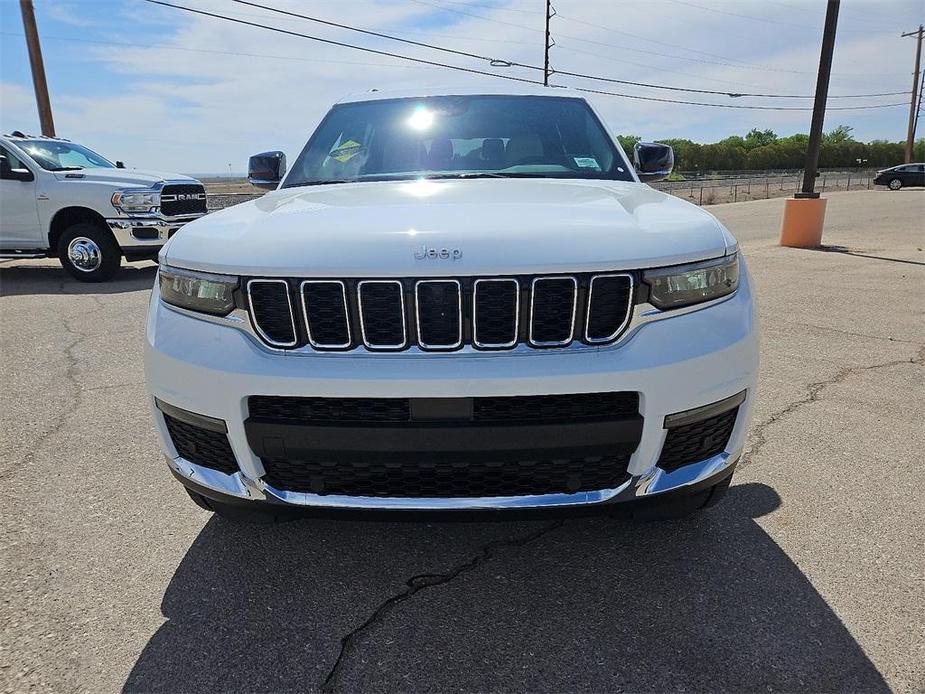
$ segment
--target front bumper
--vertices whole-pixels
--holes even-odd
[[[185,224],[201,217],[204,214],[197,214],[172,217],[154,216],[146,217],[122,217],[106,219],[106,223],[121,248],[129,254],[135,249],[153,250],[155,256],[158,249],[180,228]]]
[[[265,348],[232,320],[225,324],[194,319],[162,304],[155,287],[152,297],[146,337],[145,370],[155,420],[171,470],[184,484],[214,498],[282,504],[295,507],[416,510],[523,509],[605,505],[697,488],[728,475],[741,455],[753,405],[758,361],[758,334],[748,276],[743,269],[739,290],[728,299],[698,311],[645,323],[624,343],[596,349],[464,354],[280,353]],[[627,390],[638,393],[642,430],[627,467],[627,479],[612,488],[567,493],[472,497],[383,497],[318,494],[282,489],[267,482],[265,466],[247,438],[248,396],[453,398],[590,393]],[[656,466],[666,438],[665,417],[744,394],[724,451],[668,471]],[[239,471],[228,473],[205,467],[180,456],[172,442],[162,413],[155,405],[155,398],[171,406],[223,421]]]

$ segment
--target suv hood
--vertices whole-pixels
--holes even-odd
[[[105,168],[86,168],[78,170],[53,172],[58,180],[80,180],[90,182],[111,183],[118,186],[147,187],[163,181],[178,181],[196,183],[196,179],[184,175],[171,173],[144,170]]]
[[[503,275],[631,269],[682,263],[722,256],[734,248],[736,242],[712,215],[693,205],[640,183],[554,179],[460,179],[336,184],[278,190],[252,201],[212,214],[185,225],[166,246],[161,256],[171,265],[228,274],[307,277],[401,277],[463,275]],[[448,258],[430,257],[420,249],[448,249]]]

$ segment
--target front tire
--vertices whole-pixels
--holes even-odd
[[[83,222],[72,225],[65,230],[58,242],[58,256],[63,268],[73,277],[84,282],[101,282],[113,278],[121,268],[121,250],[109,230],[95,224]]]
[[[897,191],[902,188],[902,182],[899,178],[894,178],[889,181],[888,186],[890,190]]]

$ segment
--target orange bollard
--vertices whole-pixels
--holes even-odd
[[[780,246],[803,248],[818,248],[821,244],[826,206],[826,198],[792,198],[786,200],[782,222],[780,238]]]

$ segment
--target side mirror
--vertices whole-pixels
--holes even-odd
[[[7,156],[0,156],[0,179],[5,180],[16,180],[26,182],[34,180],[34,175],[28,168],[21,168],[13,169],[10,164]]]
[[[275,189],[286,173],[286,158],[284,153],[280,151],[272,151],[258,154],[250,157],[248,165],[248,179],[251,184],[257,187],[269,190]]]
[[[123,161],[118,160],[115,162],[117,170],[118,169],[124,169],[125,165]]]
[[[646,182],[653,182],[665,179],[670,175],[674,165],[674,157],[672,148],[666,144],[638,142],[634,147],[634,166],[640,179]]]

